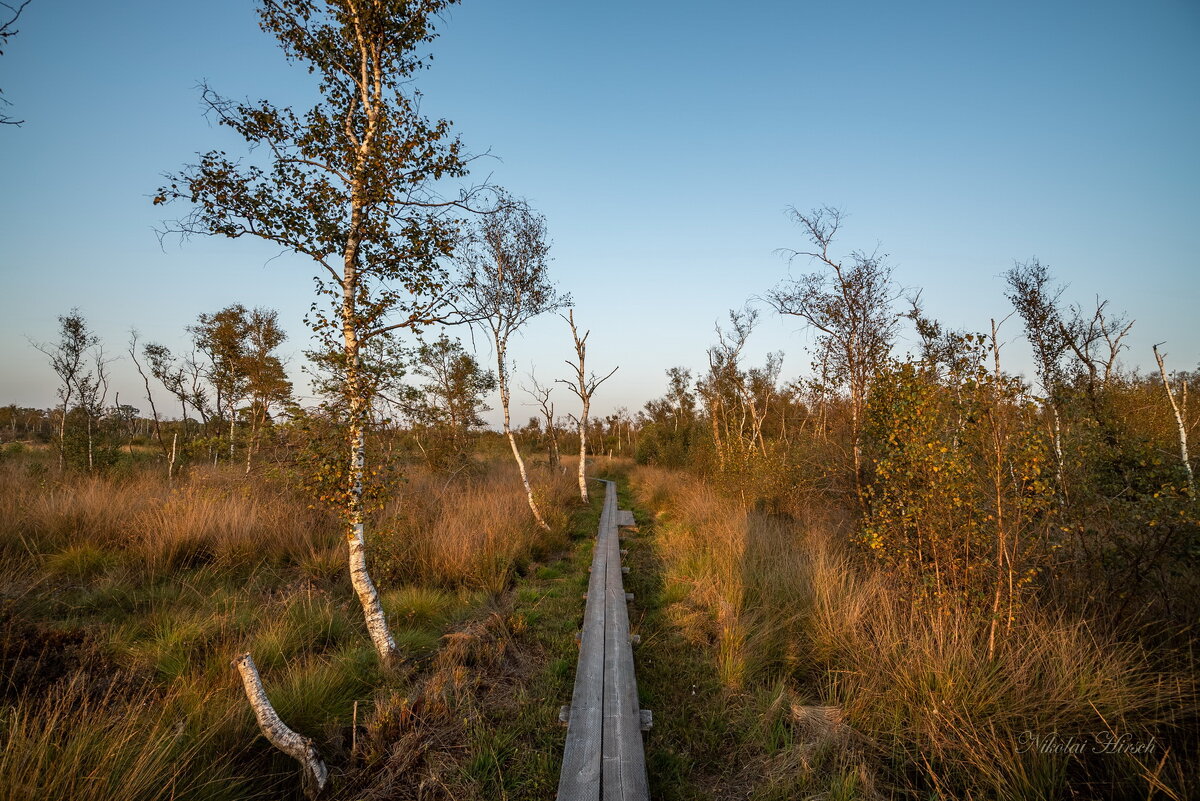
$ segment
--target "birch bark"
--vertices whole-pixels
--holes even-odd
[[[264,689],[260,675],[250,654],[245,653],[233,662],[241,677],[246,695],[253,711],[258,725],[265,738],[277,748],[300,762],[303,770],[303,783],[306,794],[311,798],[317,797],[325,787],[328,777],[327,769],[312,740],[299,734],[284,724],[273,707]]]
[[[1196,494],[1194,473],[1190,463],[1187,432],[1184,417],[1179,405],[1176,401],[1165,370],[1164,356],[1158,352],[1158,345],[1154,345],[1153,349],[1168,399],[1173,410],[1177,425],[1180,444],[1180,451],[1181,459],[1187,478],[1188,493],[1190,498],[1194,499]],[[1186,392],[1186,383],[1184,391]]]

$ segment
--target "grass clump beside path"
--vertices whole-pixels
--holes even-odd
[[[803,521],[754,511],[718,494],[695,477],[641,466],[630,475],[639,503],[652,513],[652,546],[631,548],[633,590],[651,601],[644,619],[639,681],[657,722],[652,741],[665,740],[667,753],[650,748],[654,797],[723,799],[846,798],[1194,798],[1195,675],[1152,664],[1140,646],[1100,635],[1083,621],[1042,613],[1014,630],[988,658],[988,622],[965,612],[939,617],[921,611],[880,568],[850,552],[845,533],[811,509]],[[1103,750],[1103,740],[1143,745],[1143,749]],[[1073,736],[1087,746],[1070,750],[1052,746]],[[673,715],[687,722],[672,731]]]

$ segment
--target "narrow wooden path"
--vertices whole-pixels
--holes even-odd
[[[648,801],[648,787],[642,733],[650,724],[650,712],[639,708],[626,594],[624,590],[618,527],[634,525],[631,512],[617,509],[615,482],[605,481],[605,496],[592,562],[580,642],[580,651],[571,705],[565,712],[568,727],[557,797],[558,801]]]

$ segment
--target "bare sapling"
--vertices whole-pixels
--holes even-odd
[[[95,431],[97,421],[103,416],[109,388],[109,377],[108,366],[111,360],[105,359],[103,347],[98,340],[94,344],[92,353],[94,369],[83,375],[78,382],[79,409],[83,412],[86,422],[86,443],[88,472],[95,470]]]
[[[563,318],[569,324],[576,353],[576,362],[565,362],[577,372],[572,380],[559,379],[558,383],[566,385],[581,401],[582,409],[577,421],[580,444],[578,471],[578,483],[581,500],[586,504],[589,500],[586,478],[587,444],[587,428],[592,397],[599,386],[614,374],[620,367],[614,367],[608,374],[598,378],[595,373],[588,374],[586,370],[586,351],[587,341],[590,331],[585,331],[581,337],[573,317],[573,310],[569,310],[568,315]]]
[[[1168,399],[1173,410],[1178,430],[1181,460],[1187,477],[1187,486],[1189,498],[1195,499],[1196,495],[1194,473],[1191,465],[1188,446],[1187,429],[1185,422],[1186,408],[1186,397],[1187,382],[1183,380],[1182,405],[1177,402],[1165,369],[1164,354],[1160,354],[1158,349],[1162,342],[1153,346],[1153,350]]]
[[[328,777],[327,769],[312,740],[299,734],[290,728],[282,721],[267,696],[258,671],[251,655],[245,652],[233,662],[240,675],[245,692],[262,734],[276,748],[300,762],[302,769],[302,779],[304,791],[309,798],[316,798],[324,790]]]
[[[544,387],[537,380],[532,371],[529,376],[533,388],[524,388],[538,403],[541,414],[545,420],[548,452],[548,466],[552,472],[559,472],[561,464],[557,438],[557,429],[555,421],[555,405],[551,399],[552,387]]]
[[[173,461],[170,457],[170,451],[165,443],[162,432],[161,421],[150,385],[149,378],[146,374],[137,356],[138,334],[136,330],[131,330],[127,351],[134,366],[142,380],[144,385],[146,399],[151,409],[154,435],[155,439],[163,453],[164,458],[168,458],[168,481],[173,478]]]

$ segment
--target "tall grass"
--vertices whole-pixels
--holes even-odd
[[[70,799],[104,801],[117,798],[144,801],[230,797],[250,798],[257,794],[249,776],[240,775],[234,754],[211,753],[209,746],[216,727],[201,732],[189,731],[188,720],[177,711],[178,697],[155,698],[154,703],[146,703],[144,696],[124,697],[120,690],[129,688],[117,683],[98,697],[78,676],[38,698],[24,697],[5,709],[0,724],[0,793],[10,799]]]
[[[47,558],[63,552],[80,554],[101,549],[122,554],[125,562],[150,572],[165,572],[210,562],[244,565],[266,559],[277,561],[299,560],[316,548],[328,547],[337,542],[336,527],[329,518],[314,511],[285,488],[261,482],[252,485],[227,468],[198,468],[187,479],[171,483],[156,473],[141,473],[121,480],[103,476],[75,475],[51,482],[16,460],[7,460],[0,465],[0,547],[8,551],[23,551],[26,555]]]
[[[287,723],[316,741],[337,770],[349,758],[346,738],[357,701],[368,701],[386,685],[408,682],[409,672],[383,673],[374,657],[348,577],[341,528],[335,517],[314,508],[281,478],[263,474],[248,479],[232,468],[195,467],[171,483],[157,471],[118,476],[56,475],[30,458],[7,458],[0,462],[0,665],[7,675],[0,696],[0,796],[23,798],[275,798],[291,792],[295,766],[260,738],[230,660],[248,649],[259,663],[268,694]],[[566,511],[572,497],[569,477],[548,476],[538,481],[554,528],[549,534],[534,527],[517,475],[504,464],[484,464],[454,477],[415,470],[368,532],[369,548],[397,640],[409,656],[424,657],[439,649],[441,636],[493,592],[502,591],[530,558],[566,543]]]
[[[534,523],[515,466],[493,464],[485,473],[448,480],[443,473],[415,472],[382,512],[377,521],[378,562],[394,580],[435,582],[447,586],[468,586],[498,592],[507,587],[515,571],[521,570],[530,560],[565,546],[568,517],[565,511],[574,501],[577,492],[569,472],[541,472],[534,475],[535,490],[551,530],[547,532]]]
[[[670,613],[695,638],[709,641],[719,674],[731,689],[784,685],[795,699],[792,721],[802,728],[815,709],[829,710],[851,735],[841,741],[897,792],[945,798],[1053,798],[1071,794],[1182,797],[1197,789],[1188,775],[1194,756],[1185,751],[1164,759],[1171,742],[1187,747],[1178,729],[1197,711],[1193,675],[1156,671],[1138,646],[1099,637],[1085,622],[1041,612],[1013,629],[990,660],[987,653],[988,621],[962,607],[938,617],[912,601],[880,567],[850,551],[836,527],[815,517],[804,524],[751,511],[705,487],[698,479],[651,468],[638,468],[631,476],[640,501],[659,515],[655,541],[664,561],[664,582],[679,588]],[[1146,753],[1096,753],[1098,738],[1124,737],[1126,743],[1158,744]],[[1072,736],[1087,743],[1082,753],[1062,753],[1056,746]]]

